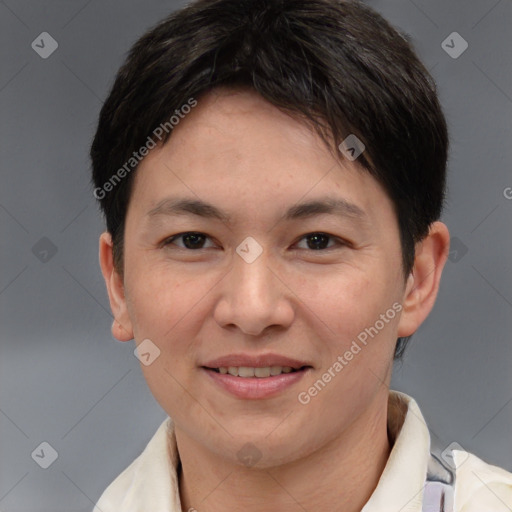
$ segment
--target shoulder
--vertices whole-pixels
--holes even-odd
[[[101,496],[92,512],[109,512],[117,510],[120,503],[126,496],[139,470],[142,455],[138,457],[116,477],[114,481],[110,483]]]
[[[460,450],[453,450],[453,459],[456,469],[455,492],[455,512],[510,512],[512,508],[512,474],[504,469],[487,463],[470,453]]]
[[[176,482],[177,478],[175,468],[176,463],[174,450],[169,451],[168,437],[173,434],[173,424],[171,419],[167,418],[160,426],[140,455],[127,467],[119,475],[105,490],[98,501],[93,512],[117,512],[121,509],[125,512],[129,512],[141,510],[149,504],[158,505],[157,510],[177,510],[169,501],[175,494]]]

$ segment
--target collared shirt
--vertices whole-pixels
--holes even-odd
[[[415,400],[403,393],[391,391],[389,395],[388,414],[388,432],[393,444],[386,466],[373,493],[361,512],[422,512],[424,489],[430,453],[430,437],[426,423]],[[168,417],[160,426],[144,450],[110,485],[101,496],[93,512],[182,512],[180,500],[177,468],[179,463],[179,457],[172,419]],[[487,464],[475,456],[465,451],[453,450],[453,462],[455,477],[454,512],[512,512],[512,474],[498,467]]]

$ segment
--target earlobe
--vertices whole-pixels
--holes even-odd
[[[444,223],[437,221],[432,224],[428,234],[422,241],[417,243],[416,246],[414,266],[407,280],[402,303],[403,309],[398,328],[398,337],[404,337],[412,335],[420,326],[433,308],[439,288],[442,272],[448,256],[450,238],[448,229]]]
[[[127,308],[123,280],[115,268],[113,260],[113,248],[112,239],[110,233],[106,232],[101,234],[99,241],[99,260],[101,269],[107,289],[110,305],[114,318],[111,330],[114,337],[120,341],[130,341],[134,336],[131,322]]]
[[[126,330],[119,321],[115,320],[114,320],[112,324],[111,330],[113,337],[120,341],[129,341],[133,339],[133,333]]]

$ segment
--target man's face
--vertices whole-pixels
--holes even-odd
[[[404,296],[404,281],[397,219],[390,199],[376,180],[348,159],[335,159],[312,130],[272,106],[254,93],[217,91],[202,98],[196,107],[175,128],[167,144],[152,151],[138,167],[126,221],[124,257],[124,280],[127,314],[124,327],[132,332],[137,344],[149,338],[161,354],[142,370],[157,401],[174,420],[178,430],[210,451],[235,459],[246,442],[256,446],[265,466],[293,460],[319,448],[375,414],[385,401],[395,343],[400,330],[399,305]],[[226,219],[208,215],[212,209],[202,208],[205,216],[173,209],[171,203],[181,200],[204,202],[225,213]],[[258,367],[257,374],[282,373],[265,377],[244,377],[221,373],[220,366]],[[323,208],[299,208],[305,203],[339,201],[330,214]],[[303,368],[287,374],[277,367],[289,366]]]

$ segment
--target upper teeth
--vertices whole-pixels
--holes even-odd
[[[269,367],[223,367],[217,368],[221,374],[225,374],[229,373],[230,375],[242,377],[246,378],[255,377],[266,377],[278,375],[282,373],[289,373],[293,371],[292,367],[286,366],[285,367],[279,366],[273,366]]]

